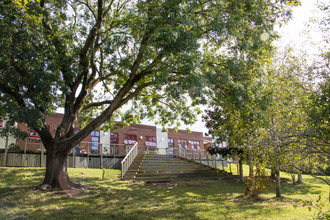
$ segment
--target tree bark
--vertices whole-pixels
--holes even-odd
[[[65,152],[61,151],[57,152],[47,151],[46,170],[45,176],[44,180],[42,184],[36,187],[36,189],[51,189],[70,190],[79,188],[83,188],[80,184],[76,184],[71,181],[68,175],[67,168],[67,159],[69,151]]]
[[[280,177],[280,172],[278,168],[275,172],[276,176],[276,196],[277,198],[281,197],[281,192]]]
[[[250,149],[249,154],[249,176],[251,177],[255,176],[253,174],[253,159],[252,154]]]
[[[302,173],[298,174],[298,178],[297,183],[303,183],[302,174],[300,174]]]
[[[243,159],[239,158],[239,168],[240,182],[243,183],[244,182],[243,173],[243,165],[242,160]]]
[[[291,174],[293,185],[297,184],[296,183],[295,178],[295,174]]]
[[[276,179],[275,171],[276,170],[272,168],[271,171],[271,173],[270,178],[274,180]]]

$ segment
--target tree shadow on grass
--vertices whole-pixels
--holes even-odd
[[[196,181],[177,181],[170,187],[160,187],[132,181],[118,181],[119,175],[111,175],[111,178],[97,174],[98,176],[91,177],[82,174],[71,178],[76,182],[88,186],[85,190],[75,194],[67,194],[50,192],[34,191],[26,181],[21,187],[13,187],[16,193],[10,191],[6,194],[6,198],[2,197],[2,211],[4,218],[39,219],[141,219],[203,219],[236,218],[247,217],[260,216],[269,214],[274,215],[282,211],[282,207],[273,207],[265,206],[265,203],[269,203],[273,200],[266,200],[257,202],[249,201],[243,198],[237,197],[244,192],[244,185],[240,183],[230,183],[218,180]],[[45,171],[36,170],[36,175],[43,176]],[[4,191],[6,189],[1,187],[0,190]],[[23,171],[17,171],[15,175]],[[306,189],[301,188],[302,192]]]

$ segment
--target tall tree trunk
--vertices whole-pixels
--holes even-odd
[[[243,173],[243,167],[242,160],[243,159],[239,158],[239,168],[240,182],[243,183],[244,182]]]
[[[296,183],[295,178],[295,174],[291,174],[293,185],[297,184]]]
[[[55,151],[47,151],[46,170],[45,176],[44,180],[42,184],[36,187],[37,189],[41,188],[42,189],[47,189],[51,188],[64,190],[68,190],[78,188],[82,188],[81,184],[76,184],[71,181],[68,175],[67,168],[67,160],[69,151],[65,152],[61,151],[53,152]]]
[[[298,178],[297,183],[303,183],[303,180],[301,172],[299,175],[298,173]]]
[[[277,168],[275,172],[276,176],[276,196],[277,198],[281,197],[281,192],[280,177],[280,170],[278,169]]]
[[[252,157],[251,149],[249,149],[249,156],[248,154],[249,162],[249,176],[251,177],[255,176],[253,174],[253,155]]]
[[[271,172],[270,178],[274,180],[276,179],[276,177],[275,172],[276,174],[275,168],[274,170],[272,167]]]

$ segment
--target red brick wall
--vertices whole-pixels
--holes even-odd
[[[55,129],[59,126],[62,121],[63,117],[63,114],[57,113],[51,115],[46,117],[46,124],[49,128],[50,132],[53,137],[55,136],[56,131]],[[28,141],[27,142],[27,150],[35,151],[36,150],[41,148],[41,143],[32,143]],[[29,134],[31,129],[27,127],[24,123],[19,123],[17,127],[23,131],[25,131]],[[17,144],[22,150],[24,149],[25,141],[26,140],[17,139]],[[91,138],[89,134],[82,142],[91,142]],[[83,146],[87,153],[87,143],[80,143],[79,146]],[[75,127],[78,128],[78,123],[77,121]],[[99,131],[99,129],[96,129],[96,131]]]
[[[110,131],[113,133],[117,133],[119,137],[118,139],[119,149],[118,153],[121,154],[125,154],[125,145],[123,145],[124,143],[124,136],[125,134],[132,135],[136,135],[137,137],[137,141],[139,146],[145,146],[146,136],[156,137],[156,126],[143,125],[137,124],[132,124],[128,127],[124,127],[126,128],[120,129],[120,128],[114,131]],[[142,140],[141,138],[142,136]]]
[[[203,133],[201,132],[194,132],[194,131],[188,134],[186,130],[180,130],[176,133],[172,130],[174,129],[168,129],[168,138],[170,139],[174,139],[174,147],[177,147],[178,145],[178,140],[188,140],[188,149],[191,149],[191,143],[189,143],[189,141],[195,141],[199,142],[200,146],[200,149],[204,149],[203,137]]]

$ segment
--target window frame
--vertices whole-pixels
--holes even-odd
[[[191,149],[200,150],[200,142],[198,141],[191,141]]]
[[[110,132],[110,144],[118,144],[119,142],[119,134],[117,133]],[[112,140],[116,140],[116,143],[112,143]],[[116,138],[115,138],[111,136],[116,135]]]
[[[100,132],[98,131],[92,131],[90,134],[90,143],[91,141],[90,153],[92,153],[96,151],[96,150],[93,150],[93,146],[94,148],[96,144],[97,145],[97,153],[100,153]],[[94,141],[91,140],[94,138],[98,138],[98,142]]]
[[[168,138],[168,147],[174,147],[174,139],[170,138]],[[170,146],[171,145],[173,146]]]
[[[148,146],[157,147],[157,138],[154,136],[145,136],[145,145]]]
[[[137,135],[128,134],[124,134],[124,144],[129,144],[131,145],[136,143],[137,141]],[[134,138],[135,136],[135,140]]]

